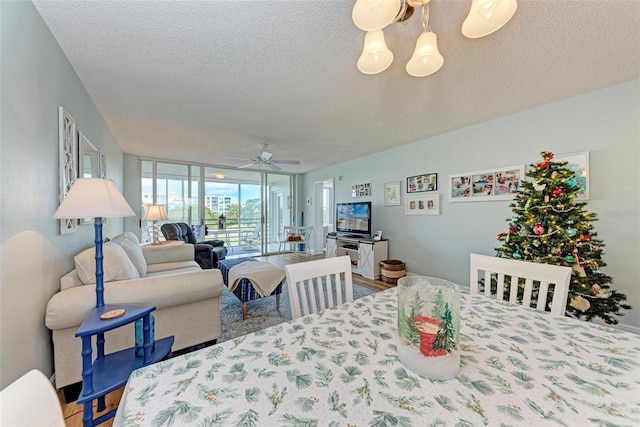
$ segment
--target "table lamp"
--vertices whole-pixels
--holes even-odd
[[[134,216],[135,214],[112,181],[100,178],[79,178],[74,183],[54,214],[53,219],[68,219],[93,217],[95,233],[96,287],[96,307],[104,307],[103,258],[102,218]]]
[[[159,227],[158,220],[167,220],[168,218],[163,205],[153,205],[148,205],[146,209],[145,215],[142,221],[153,221],[153,244],[160,244],[159,235]]]

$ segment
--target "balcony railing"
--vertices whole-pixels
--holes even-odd
[[[233,246],[239,246],[247,243],[243,241],[249,232],[249,237],[256,229],[256,228],[260,223],[260,218],[243,218],[239,219],[226,217],[226,224],[224,229],[219,229],[217,219],[206,220],[205,223],[208,237],[216,236],[219,238],[227,238],[227,243]],[[254,238],[254,244],[260,244],[259,239]],[[224,235],[220,232],[224,231]]]

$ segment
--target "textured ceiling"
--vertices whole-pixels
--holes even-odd
[[[499,31],[482,39],[466,39],[459,30],[470,5],[470,1],[432,0],[430,23],[445,61],[439,72],[424,78],[410,77],[404,70],[421,29],[418,15],[384,30],[387,44],[396,57],[390,68],[378,75],[362,75],[355,67],[365,35],[351,23],[352,1],[98,1],[33,1],[125,153],[137,155],[237,167],[245,162],[224,157],[254,157],[259,151],[257,143],[268,143],[274,159],[300,159],[301,166],[283,165],[283,171],[300,173],[359,157],[640,77],[640,1],[570,0],[520,0],[514,18]]]

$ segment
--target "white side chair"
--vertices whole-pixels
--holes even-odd
[[[554,287],[550,310],[554,316],[563,316],[565,312],[572,269],[568,267],[522,261],[481,255],[471,253],[470,258],[470,293],[479,293],[479,279],[483,278],[485,284],[483,294],[492,297],[491,279],[494,274],[497,280],[496,299],[500,300],[504,299],[505,276],[510,276],[508,299],[510,303],[518,303],[518,286],[520,279],[524,279],[525,286],[521,299],[521,304],[526,307],[531,307],[531,301],[534,288],[534,282],[538,282],[538,294],[536,304],[536,310],[546,311],[547,297],[550,285]]]
[[[47,377],[41,372],[34,369],[23,375],[0,392],[0,426],[63,427],[65,423],[59,398],[54,388]]]
[[[292,315],[293,319],[341,304],[353,301],[353,287],[351,265],[349,256],[342,256],[292,264],[285,266]]]
[[[282,253],[284,248],[294,251],[296,247],[302,246],[305,254],[310,255],[311,253],[311,248],[310,246],[313,233],[313,226],[283,226],[283,233],[279,235],[279,241],[278,256]],[[289,240],[289,236],[297,236],[302,240]]]

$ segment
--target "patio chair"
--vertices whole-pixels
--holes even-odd
[[[470,257],[470,293],[480,293],[479,286],[480,278],[484,281],[483,294],[504,301],[505,286],[509,287],[508,302],[516,304],[520,304],[526,307],[531,307],[532,295],[537,291],[537,298],[534,305],[537,310],[546,311],[549,288],[552,287],[552,299],[549,309],[554,316],[564,316],[565,313],[572,268],[568,267],[480,255],[472,253]],[[519,285],[522,278],[524,282],[524,288],[521,295],[519,295]],[[509,284],[505,284],[505,277],[511,277]],[[496,287],[492,287],[492,278],[496,280]]]
[[[241,241],[241,243],[247,244],[241,249],[246,250],[260,250],[257,246],[252,243],[255,241],[260,241],[261,224],[259,223],[255,225],[253,230],[245,232]]]

